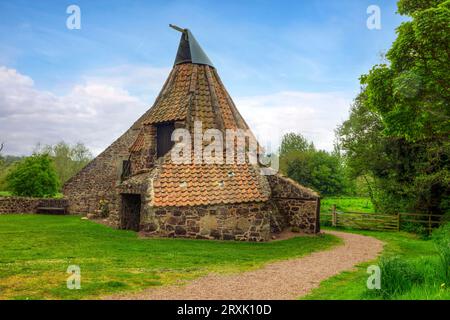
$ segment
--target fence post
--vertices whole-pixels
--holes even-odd
[[[333,203],[332,210],[332,226],[335,227],[336,227],[337,223],[336,209],[336,205],[334,204]]]
[[[430,235],[432,231],[431,218],[431,214],[429,214],[429,222],[428,220],[429,228],[429,233]]]
[[[401,214],[399,213],[397,213],[397,231],[400,231],[401,218]]]

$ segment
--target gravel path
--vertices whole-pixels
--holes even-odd
[[[333,231],[325,232],[337,236],[344,240],[344,244],[325,251],[316,252],[304,257],[277,262],[268,264],[262,268],[256,270],[230,275],[222,275],[212,274],[192,281],[184,285],[175,285],[148,289],[136,294],[128,294],[111,296],[106,299],[123,299],[178,300],[211,299],[226,300],[249,299],[274,300],[295,299],[308,293],[313,289],[319,286],[320,282],[343,271],[352,269],[356,264],[376,258],[383,248],[383,243],[375,238],[360,235]]]

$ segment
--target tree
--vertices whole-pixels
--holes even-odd
[[[280,168],[283,173],[301,184],[318,191],[324,195],[339,195],[346,192],[346,179],[343,164],[340,157],[337,153],[331,153],[321,150],[316,150],[312,142],[310,142],[300,134],[288,133],[283,138],[280,150],[284,151],[280,154]]]
[[[14,167],[7,175],[6,180],[9,190],[15,195],[21,196],[42,197],[50,197],[56,195],[59,187],[59,183],[53,161],[48,155],[34,155],[25,158],[17,164]]]
[[[62,141],[55,145],[47,145],[42,147],[38,145],[35,150],[35,153],[49,155],[53,159],[58,177],[60,181],[61,186],[85,166],[92,158],[92,154],[87,147],[85,147],[82,143],[78,143],[72,146]]]
[[[369,73],[361,77],[362,91],[355,101],[350,117],[338,130],[342,148],[355,175],[370,175],[374,181],[373,195],[385,209],[426,211],[440,214],[449,209],[450,185],[449,163],[450,155],[450,50],[450,0],[400,0],[398,4],[399,13],[411,16],[411,20],[401,24],[397,31],[397,38],[386,56],[388,63],[374,66]]]
[[[22,159],[23,158],[18,156],[4,155],[0,154],[0,191],[9,191],[6,189],[8,189],[6,181],[6,177],[13,167],[14,164]],[[0,143],[0,153],[3,149],[5,143]]]
[[[288,133],[283,136],[279,152],[281,157],[282,156],[293,151],[305,151],[314,149],[314,146],[312,142],[311,143],[304,137],[300,134],[292,133]]]
[[[2,168],[4,164],[4,160],[2,155],[1,154],[2,149],[3,151],[4,143],[0,143],[0,168]]]

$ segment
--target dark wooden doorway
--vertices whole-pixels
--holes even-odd
[[[163,156],[168,152],[170,151],[174,144],[175,143],[171,140],[171,136],[174,130],[174,123],[165,123],[157,125],[157,156],[158,158]]]
[[[141,196],[138,194],[121,194],[121,228],[129,230],[139,231],[140,220],[141,202]]]

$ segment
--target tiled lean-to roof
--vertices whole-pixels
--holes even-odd
[[[157,207],[168,206],[192,206],[208,204],[230,204],[234,203],[267,201],[270,196],[270,189],[267,181],[265,177],[259,174],[259,168],[255,167],[248,163],[240,164],[177,164],[170,161],[165,161],[158,170],[153,183],[152,196],[152,205]]]
[[[136,139],[129,149],[130,152],[136,152],[142,150],[142,149],[144,146],[145,139],[145,135],[143,129],[141,129]]]

